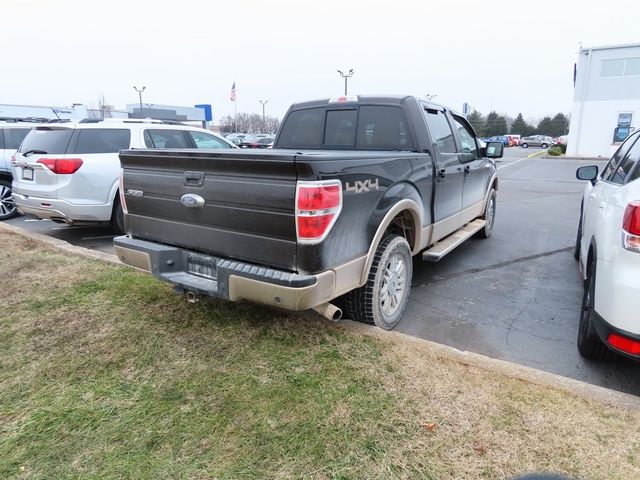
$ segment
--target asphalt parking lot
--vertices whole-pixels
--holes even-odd
[[[575,344],[582,291],[576,263],[572,255],[583,184],[575,179],[575,168],[588,162],[566,159],[527,158],[538,149],[509,148],[499,163],[500,175],[496,224],[493,236],[487,240],[472,239],[436,264],[415,260],[413,288],[405,318],[396,329],[402,332],[458,348],[521,364],[633,394],[640,395],[640,366],[622,358],[602,365],[586,362],[579,356]],[[46,234],[87,248],[113,253],[112,241],[113,235],[109,227],[72,227],[26,217],[18,217],[8,222],[28,230]]]

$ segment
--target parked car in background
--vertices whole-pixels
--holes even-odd
[[[243,140],[238,146],[241,148],[268,148],[272,146],[274,141],[274,137],[263,137],[259,138],[252,138],[248,140]]]
[[[567,135],[563,135],[553,139],[555,145],[567,145],[568,136]]]
[[[237,148],[222,137],[204,129],[182,125],[168,124],[158,120],[118,119],[106,119],[93,122],[74,122],[38,125],[29,131],[12,160],[13,196],[16,207],[20,212],[59,222],[74,224],[110,222],[116,230],[123,231],[123,212],[118,193],[120,168],[118,154],[120,150],[133,148],[176,149],[201,149],[212,150]]]
[[[508,138],[509,142],[509,147],[514,146],[518,146],[520,141],[521,135],[518,135],[511,134],[507,135],[504,135]]]
[[[246,136],[246,134],[236,133],[229,133],[231,134],[227,134],[224,136],[227,140],[235,145],[239,145]]]
[[[605,359],[611,350],[636,360],[640,359],[640,269],[640,131],[629,137],[618,149],[603,171],[599,174],[597,166],[580,167],[575,174],[579,180],[588,180],[583,196],[576,243],[575,255],[580,264],[584,289],[578,336],[578,350],[584,358],[600,360]]]
[[[38,125],[42,123],[35,123],[12,121],[0,121],[0,221],[12,218],[18,215],[12,196],[12,183],[13,179],[11,169],[10,160],[17,150],[24,138],[33,126]]]
[[[520,140],[520,144],[523,148],[534,147],[548,148],[549,146],[553,145],[553,140],[551,137],[539,135],[533,135],[535,136],[522,137]]]
[[[509,141],[508,137],[503,135],[498,135],[500,136],[495,136],[484,138],[483,139],[484,142],[499,142],[503,143],[504,147],[508,147],[509,145]]]

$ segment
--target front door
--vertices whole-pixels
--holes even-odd
[[[493,170],[491,163],[488,159],[481,157],[479,148],[472,128],[465,119],[456,115],[452,115],[453,122],[457,137],[457,146],[463,166],[464,174],[464,182],[462,200],[463,220],[465,223],[477,217],[482,211],[482,203],[486,196],[489,181]]]

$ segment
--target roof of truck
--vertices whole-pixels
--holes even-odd
[[[444,109],[458,114],[455,110],[445,106],[415,95],[382,95],[356,95],[340,96],[325,98],[293,103],[290,109],[295,109],[317,107],[326,106],[332,104],[338,105],[341,104],[377,103],[386,104],[395,104],[402,105],[409,97],[434,108]]]

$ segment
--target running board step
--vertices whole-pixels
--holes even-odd
[[[465,225],[442,240],[436,243],[429,249],[424,251],[422,255],[423,260],[434,262],[438,261],[485,226],[486,221],[482,219],[477,219]]]

